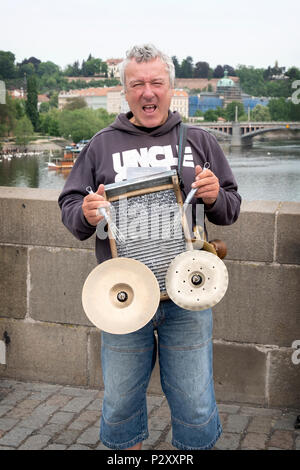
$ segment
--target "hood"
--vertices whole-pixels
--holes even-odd
[[[176,111],[173,112],[169,111],[168,118],[166,122],[162,125],[160,127],[156,128],[150,133],[138,128],[131,123],[129,119],[133,116],[131,112],[127,113],[123,113],[119,114],[114,122],[109,126],[115,129],[134,135],[143,135],[147,134],[151,136],[160,136],[165,134],[169,132],[173,128],[181,122],[181,118],[180,114]]]

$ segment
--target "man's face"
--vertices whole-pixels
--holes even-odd
[[[125,95],[130,108],[133,114],[132,122],[136,125],[150,128],[158,126],[162,124],[167,120],[172,94],[172,90],[170,86],[169,75],[166,69],[166,65],[158,58],[148,62],[137,63],[133,58],[125,70]]]

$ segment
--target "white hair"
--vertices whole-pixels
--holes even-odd
[[[132,59],[135,59],[137,63],[146,62],[151,61],[158,58],[166,65],[166,69],[169,75],[170,82],[170,86],[174,88],[175,74],[175,68],[172,59],[168,56],[157,49],[154,45],[150,44],[146,44],[139,46],[134,46],[126,52],[126,58],[118,65],[120,76],[120,80],[125,90],[125,69]]]

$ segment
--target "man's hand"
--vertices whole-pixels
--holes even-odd
[[[196,165],[195,170],[195,181],[192,185],[193,188],[199,188],[195,194],[195,197],[202,198],[204,204],[211,205],[215,202],[218,196],[220,187],[218,178],[216,176],[211,170],[207,169],[203,171],[200,165]]]
[[[98,188],[97,192],[89,194],[83,199],[82,210],[84,215],[86,219],[91,225],[95,226],[103,219],[103,215],[99,215],[98,208],[101,207],[108,207],[110,206],[109,202],[105,200],[103,195],[104,193],[104,185],[100,184]]]

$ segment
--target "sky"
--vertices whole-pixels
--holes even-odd
[[[81,63],[90,54],[105,61],[109,58],[123,58],[130,47],[136,44],[152,43],[168,55],[177,57],[180,61],[190,55],[195,63],[199,61],[207,61],[212,68],[227,64],[235,67],[240,64],[266,68],[278,61],[279,66],[300,68],[300,0],[252,0],[246,3],[239,0],[183,0],[150,0],[146,2],[139,0],[83,0],[0,0],[0,50],[14,52],[17,63],[32,56],[42,61],[50,60],[63,68],[77,60]]]

